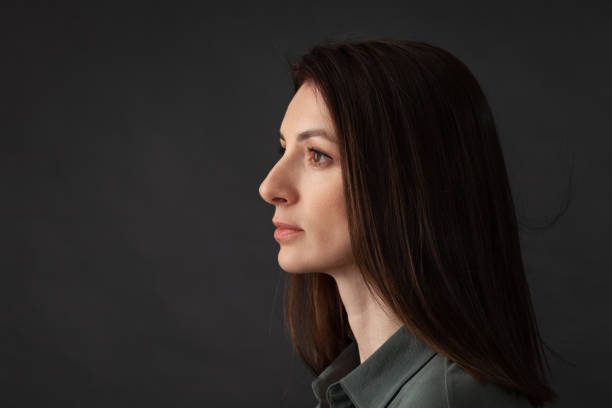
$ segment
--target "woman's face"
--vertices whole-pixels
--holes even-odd
[[[277,208],[272,221],[295,225],[303,230],[288,237],[275,237],[280,245],[278,260],[282,269],[291,273],[321,272],[331,274],[352,263],[352,255],[342,182],[339,146],[327,108],[322,98],[314,93],[314,86],[309,82],[305,82],[298,90],[289,104],[280,128],[281,137],[280,144],[285,151],[260,185],[259,192],[263,199]],[[299,138],[300,133],[312,130],[324,130],[332,140],[318,133],[306,139]]]

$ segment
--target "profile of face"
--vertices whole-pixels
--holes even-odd
[[[335,275],[340,273],[353,263],[343,189],[339,147],[329,112],[321,96],[315,93],[315,85],[307,81],[298,90],[290,102],[280,127],[280,144],[285,151],[261,184],[259,190],[261,197],[276,208],[273,221],[297,226],[301,231],[285,237],[275,236],[280,245],[278,261],[283,270],[290,273],[300,273],[319,272]],[[324,131],[328,138],[318,131]]]

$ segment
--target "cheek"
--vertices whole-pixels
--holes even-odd
[[[310,246],[312,253],[316,253],[321,264],[329,268],[338,267],[351,263],[353,258],[350,240],[350,236],[343,197],[339,196],[333,199],[328,201],[326,206],[322,209],[321,215],[323,214],[318,224],[316,236],[311,236],[317,240]]]
[[[337,182],[334,186],[319,192],[318,198],[312,207],[313,211],[311,214],[313,223],[316,227],[316,238],[322,247],[332,249],[336,251],[346,247],[349,236],[345,205],[345,199],[342,193],[342,184]]]

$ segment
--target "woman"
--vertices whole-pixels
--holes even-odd
[[[516,216],[499,139],[486,97],[469,69],[453,55],[437,47],[420,42],[380,39],[356,42],[334,42],[313,47],[291,70],[296,92],[287,109],[280,128],[281,157],[260,186],[260,195],[277,209],[273,219],[280,248],[278,263],[288,275],[285,297],[285,322],[297,353],[316,377],[311,386],[320,407],[516,407],[539,406],[557,397],[546,381],[544,354],[522,262]]]

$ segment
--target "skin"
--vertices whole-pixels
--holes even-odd
[[[262,198],[276,208],[274,220],[298,226],[303,231],[288,239],[279,240],[280,248],[277,261],[283,270],[289,273],[326,273],[334,278],[347,313],[350,325],[358,346],[361,363],[365,360],[403,325],[390,310],[370,294],[354,261],[350,243],[349,229],[342,183],[342,173],[340,161],[340,151],[330,114],[321,96],[316,93],[316,86],[306,81],[298,90],[290,102],[280,127],[280,132],[286,139],[279,142],[286,150],[260,185],[259,192]],[[317,135],[298,143],[297,136],[300,132],[312,129],[323,129],[333,140]],[[308,148],[313,148],[324,154],[312,152]]]

